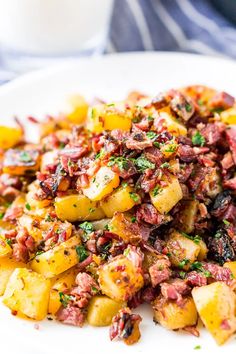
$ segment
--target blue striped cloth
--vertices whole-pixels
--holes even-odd
[[[115,0],[114,7],[107,44],[105,52],[107,53],[131,51],[151,51],[155,50],[191,52],[218,56],[223,55],[236,58],[236,26],[229,21],[215,9],[210,0]],[[0,55],[0,84],[10,80],[17,74],[6,69],[1,59],[1,52]]]

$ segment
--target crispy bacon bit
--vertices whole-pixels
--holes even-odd
[[[232,96],[225,92],[219,92],[215,94],[210,101],[209,104],[213,109],[226,109],[231,108],[234,104],[235,100]]]
[[[231,150],[233,159],[235,164],[236,164],[236,126],[232,126],[228,128],[227,128],[225,132],[226,134],[226,138],[228,142],[230,150]]]
[[[202,286],[207,285],[207,280],[206,276],[202,273],[195,271],[190,271],[186,276],[187,284],[193,287],[198,286]]]
[[[139,131],[132,133],[127,139],[125,143],[127,148],[129,149],[136,150],[142,150],[152,146],[152,144],[151,140],[147,138],[145,133],[141,131]]]
[[[222,267],[216,264],[204,262],[202,264],[204,270],[210,272],[212,278],[213,278],[217,281],[222,281],[226,283],[228,285],[230,285],[232,281],[232,273],[230,269],[225,267]]]
[[[193,104],[190,98],[186,98],[183,94],[177,91],[172,90],[172,92],[171,93],[173,98],[171,99],[170,106],[173,111],[181,118],[186,122],[187,121],[191,118],[194,113],[195,109]]]
[[[70,325],[81,327],[82,327],[85,321],[85,315],[84,311],[77,307],[70,305],[66,307],[67,308],[61,307],[59,310],[56,315],[57,320],[65,324]]]
[[[141,336],[139,329],[139,325],[142,320],[141,316],[134,314],[132,314],[130,309],[128,308],[124,308],[119,311],[117,315],[113,317],[112,322],[110,329],[110,338],[111,340],[118,339],[124,340],[125,343],[129,345],[136,343],[140,338]]]
[[[159,213],[153,205],[148,203],[145,203],[138,207],[136,215],[138,221],[140,222],[144,221],[147,223],[155,225],[161,225],[161,224],[166,222],[168,219],[169,218],[164,215]]]
[[[171,266],[169,259],[166,257],[167,258],[162,257],[164,258],[158,260],[149,268],[149,272],[152,286],[155,287],[162,282],[167,280],[170,278],[171,274],[170,266]]]
[[[29,256],[30,252],[34,252],[35,248],[35,242],[31,235],[29,235],[27,229],[22,227],[19,230],[16,237],[16,242],[13,246],[13,257],[18,261],[26,262],[29,260]]]
[[[221,164],[223,168],[223,169],[227,170],[234,166],[234,162],[232,157],[232,153],[231,152],[227,152],[224,156],[222,160],[221,159]]]
[[[168,282],[169,283],[165,282],[161,283],[161,293],[164,298],[163,299],[176,301],[177,304],[181,305],[183,301],[183,299],[182,295],[186,295],[190,292],[190,288],[189,287],[185,281],[180,279],[175,279],[175,280]]]
[[[178,151],[177,154],[179,156],[180,160],[184,162],[188,162],[188,163],[196,160],[196,155],[193,148],[191,146],[187,145],[179,145]]]

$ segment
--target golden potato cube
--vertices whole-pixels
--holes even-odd
[[[112,171],[112,169],[104,166],[105,167],[101,167],[94,177],[90,179],[90,184],[88,188],[83,188],[83,192],[85,196],[87,196],[90,200],[95,201],[101,200],[102,199],[112,192],[116,187],[118,187],[120,182],[118,174]]]
[[[236,261],[231,261],[224,263],[224,264],[223,266],[230,269],[235,279],[236,277]]]
[[[19,143],[22,140],[23,136],[22,130],[18,128],[14,128],[5,126],[0,126],[0,148],[5,149],[9,149],[13,147]]]
[[[159,113],[160,124],[164,125],[169,132],[173,135],[176,136],[183,135],[187,135],[187,130],[185,126],[175,117],[173,115],[169,107],[166,107],[158,111]]]
[[[132,222],[132,217],[133,216],[122,213],[116,212],[111,220],[108,225],[110,230],[121,238],[122,238],[125,243],[129,243],[134,244],[138,243],[142,237],[140,233],[140,229],[141,228],[137,227],[137,222]]]
[[[71,106],[72,110],[68,115],[67,113],[67,118],[71,123],[76,124],[82,124],[85,120],[87,116],[88,110],[89,107],[87,102],[86,101],[83,96],[79,95],[74,95],[70,97],[69,102]]]
[[[194,326],[197,322],[198,316],[197,312],[196,307],[192,298],[190,297],[185,299],[184,304],[180,306],[175,302],[169,301],[165,303],[158,306],[159,298],[156,299],[153,304],[154,314],[154,321],[160,323],[164,327],[171,330],[175,330],[183,328],[187,326]]]
[[[121,255],[114,258],[109,262],[101,266],[98,271],[98,278],[102,293],[113,299],[117,301],[125,301],[132,297],[139,289],[141,289],[144,283],[143,277],[140,269],[138,269],[126,256]]]
[[[132,208],[135,204],[135,201],[131,198],[131,194],[133,190],[130,186],[126,186],[124,187],[122,186],[117,189],[110,195],[103,200],[101,202],[101,206],[107,217],[113,217],[114,213],[117,212],[123,212],[127,211]]]
[[[222,345],[236,330],[236,321],[235,312],[236,296],[232,289],[223,282],[214,282],[214,283],[201,287],[197,287],[192,290],[192,294],[197,310],[202,321],[205,326],[214,338],[218,345]]]
[[[207,257],[208,249],[206,243],[202,240],[201,240],[197,243],[200,247],[200,251],[198,255],[198,260],[201,261],[205,260]]]
[[[45,279],[42,275],[36,273],[26,268],[16,268],[11,275],[4,294],[3,299],[3,303],[13,311],[26,316],[32,319],[37,320],[42,320],[47,314],[48,305],[50,289],[50,281]]]
[[[103,326],[108,326],[111,324],[113,316],[117,314],[120,309],[126,305],[124,302],[118,302],[108,297],[104,296],[94,296],[91,300],[89,305],[88,307],[87,322],[92,326],[100,327]]]
[[[35,196],[36,190],[30,190],[26,195],[26,202],[31,210],[42,209],[48,206],[52,203],[52,200],[47,199],[39,200],[35,198]]]
[[[168,240],[166,245],[168,252],[169,258],[173,266],[178,267],[185,270],[188,270],[191,264],[196,261],[199,255],[201,249],[199,244],[197,244],[192,240],[175,231],[169,236],[169,240]]]
[[[220,113],[220,117],[222,122],[226,124],[231,124],[235,125],[236,123],[236,107],[234,107],[227,109]]]
[[[23,175],[27,174],[28,175],[35,174],[36,171],[39,170],[40,166],[40,156],[38,150],[26,150],[14,149],[11,149],[7,150],[4,156],[3,165],[3,172],[8,174],[15,175]]]
[[[61,306],[60,297],[59,293],[65,291],[65,289],[70,289],[75,283],[75,278],[77,273],[76,269],[73,268],[51,279],[52,289],[51,287],[50,296],[48,309],[48,313],[53,314],[53,315],[58,311]]]
[[[193,232],[194,228],[194,225],[196,218],[197,215],[199,202],[196,200],[188,200],[184,202],[182,211],[181,212],[178,222],[179,227],[181,230],[182,231],[186,233],[190,233]]]
[[[100,206],[98,202],[92,201],[84,195],[78,194],[70,195],[64,197],[56,198],[55,201],[55,209],[57,217],[64,222],[66,220],[71,222],[87,220],[88,221],[101,219],[105,216],[104,212]]]
[[[26,267],[26,264],[21,262],[17,262],[13,259],[8,257],[2,257],[0,261],[0,296],[2,296],[6,288],[10,276],[15,269],[15,268],[19,268]]]
[[[130,130],[132,123],[132,118],[130,110],[125,110],[125,108],[118,105],[98,105],[91,108],[88,113],[88,121],[87,128],[95,133],[100,133],[105,130],[110,130],[118,129],[126,131]]]
[[[167,186],[163,187],[156,186],[150,193],[151,202],[159,212],[163,214],[168,212],[182,199],[183,195],[181,187],[177,178],[173,176],[171,178],[170,176],[170,181],[165,181],[169,184]]]
[[[8,256],[12,254],[12,249],[8,243],[7,242],[5,238],[5,237],[0,235],[0,258],[6,256]]]
[[[74,236],[49,250],[41,254],[36,256],[30,263],[31,268],[35,271],[43,275],[47,278],[51,278],[67,270],[72,267],[78,263],[78,258],[76,250],[76,246],[80,244],[81,242],[78,236]]]

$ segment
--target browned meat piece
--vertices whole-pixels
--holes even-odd
[[[219,92],[215,94],[209,102],[209,105],[214,109],[222,109],[224,110],[229,108],[233,106],[235,101],[234,97],[225,92]]]

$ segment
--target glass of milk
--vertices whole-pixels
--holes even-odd
[[[96,54],[103,52],[107,36],[112,9],[113,0],[0,0],[0,57],[10,69],[18,71],[24,71],[35,67],[39,67],[47,64],[57,59],[62,59],[76,56]]]

